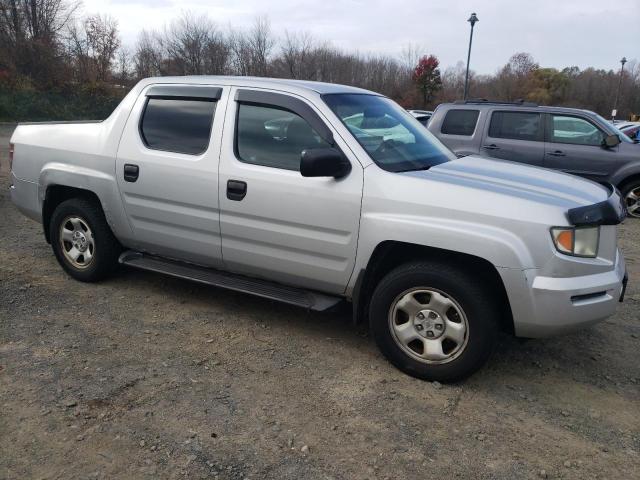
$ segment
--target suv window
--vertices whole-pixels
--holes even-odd
[[[152,149],[195,155],[203,153],[208,147],[216,104],[216,101],[208,100],[149,98],[142,116],[140,127],[142,138],[146,146]]]
[[[552,115],[551,135],[550,142],[584,145],[600,146],[606,136],[604,132],[588,121],[578,117],[558,115]]]
[[[290,170],[299,171],[302,150],[314,148],[327,148],[331,146],[300,116],[288,110],[273,106],[239,103],[235,141],[237,158],[242,162]]]
[[[441,129],[441,133],[445,134],[471,136],[474,132],[479,114],[479,110],[469,110],[455,109],[453,110],[449,110],[446,114]]]
[[[519,112],[497,111],[492,114],[489,130],[489,137],[520,140],[538,141],[542,141],[541,116],[539,113],[527,112]]]

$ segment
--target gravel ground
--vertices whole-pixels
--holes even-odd
[[[269,479],[559,478],[572,479],[640,479],[640,321],[640,221],[628,221],[619,230],[630,273],[629,295],[614,317],[588,330],[560,338],[523,342],[504,336],[487,367],[465,382],[450,386],[422,382],[404,375],[385,362],[364,329],[352,327],[348,313],[320,314],[144,272],[125,270],[108,282],[87,285],[69,279],[58,266],[39,226],[18,213],[9,201],[6,150],[10,127],[0,127],[0,442],[0,479],[170,478]]]

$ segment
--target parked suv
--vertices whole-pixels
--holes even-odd
[[[429,123],[427,128],[458,156],[475,154],[559,170],[584,177],[602,183],[608,182],[619,188],[623,195],[629,216],[640,218],[640,147],[602,117],[592,111],[559,107],[546,107],[527,102],[507,103],[480,101],[461,101],[453,103],[439,105]]]
[[[104,122],[19,124],[12,137],[11,198],[20,210],[41,224],[60,266],[76,280],[90,282],[104,279],[121,264],[272,299],[313,310],[326,310],[345,300],[352,303],[356,321],[367,321],[381,350],[396,367],[419,378],[444,381],[460,379],[478,369],[491,353],[499,328],[522,337],[545,337],[588,326],[613,314],[625,291],[625,261],[617,246],[616,225],[625,217],[621,197],[614,189],[558,172],[474,156],[458,159],[407,112],[391,100],[373,92],[340,85],[289,80],[202,76],[157,78],[140,81]]]

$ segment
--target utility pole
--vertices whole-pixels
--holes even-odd
[[[624,66],[627,61],[626,57],[623,57],[620,61],[621,65],[620,76],[614,104],[614,107],[612,111],[612,122],[614,122],[617,115],[617,112],[618,104],[621,88],[623,76]]]
[[[477,23],[479,20],[476,13],[472,13],[468,20],[467,20],[471,25],[470,35],[467,60],[465,81],[464,90],[464,95],[463,97],[466,101],[468,94],[468,87],[469,73],[470,57],[472,45],[473,34],[475,23]]]

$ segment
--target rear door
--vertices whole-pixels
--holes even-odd
[[[528,111],[520,111],[494,110],[491,115],[481,147],[481,151],[486,156],[539,166],[543,166],[544,158],[544,144],[543,119],[541,113]]]
[[[617,168],[616,164],[619,160],[618,147],[608,148],[603,148],[603,142],[607,134],[587,118],[578,115],[548,113],[546,117],[547,131],[545,149],[545,167],[556,169],[598,181],[604,181],[608,175]]]
[[[332,136],[335,144],[352,164],[352,171],[344,178],[311,178],[300,175],[300,159],[303,149],[328,147],[332,142],[326,139],[333,134],[323,115],[307,100],[291,94],[237,87],[227,109],[220,165],[220,217],[224,263],[229,270],[297,286],[335,293],[344,291],[354,267],[360,217],[364,170],[344,141],[337,135]]]
[[[124,130],[117,154],[116,173],[123,202],[139,249],[152,253],[211,266],[222,266],[222,261],[219,222],[218,179],[218,165],[221,135],[211,132],[221,132],[224,118],[224,108],[227,92],[221,87],[194,85],[159,85],[148,86],[135,103]]]

